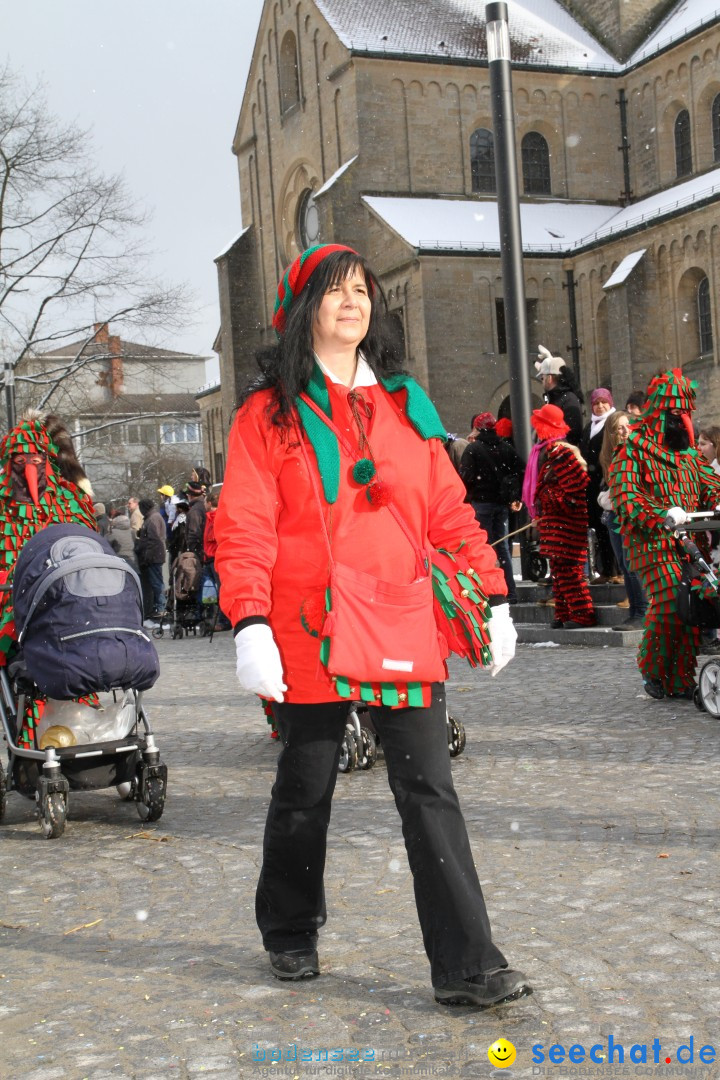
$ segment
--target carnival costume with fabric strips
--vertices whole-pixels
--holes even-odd
[[[690,413],[695,409],[695,384],[684,377],[678,368],[652,379],[648,387],[649,399],[638,420],[631,425],[627,442],[619,448],[609,470],[609,484],[613,502],[627,546],[628,564],[639,576],[651,602],[638,655],[638,665],[650,696],[686,696],[691,693],[700,631],[679,621],[675,596],[682,571],[678,549],[667,526],[667,510],[676,506],[687,512],[713,509],[720,501],[720,480],[695,447]]]
[[[53,426],[52,419],[31,418],[24,420],[9,432],[0,443],[0,525],[2,529],[2,549],[0,579],[3,583],[11,583],[18,554],[27,540],[40,530],[51,524],[73,522],[96,528],[89,485],[74,455],[66,433],[58,423]],[[16,638],[11,591],[2,591],[0,595],[0,664],[4,664]],[[43,701],[30,702],[19,744],[25,746],[33,746],[33,731],[42,711]],[[45,464],[37,465],[26,458],[42,455]],[[75,480],[68,479],[61,471],[67,461],[72,465],[67,471]],[[50,433],[58,430],[60,446]]]
[[[446,658],[453,650],[474,664],[490,664],[488,601],[504,601],[507,587],[496,557],[464,499],[465,490],[444,449],[446,434],[433,404],[415,380],[403,373],[377,378],[361,355],[352,390],[316,365],[305,392],[297,398],[294,430],[272,424],[273,390],[255,391],[240,409],[231,432],[228,459],[233,465],[226,475],[216,521],[216,533],[227,539],[218,549],[217,562],[226,597],[234,597],[226,613],[234,625],[268,620],[280,652],[289,704],[352,699],[395,707],[428,707],[431,683],[447,678]],[[334,560],[389,585],[411,583],[417,576],[417,548],[427,553],[426,573],[432,573],[435,608],[428,611],[438,662],[431,678],[413,680],[388,670],[387,678],[367,679],[354,670],[332,670],[334,611],[329,565]],[[280,283],[273,326],[282,334],[290,304],[329,252],[351,250],[338,245],[321,245],[295,261]]]

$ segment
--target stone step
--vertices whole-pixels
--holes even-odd
[[[511,614],[515,622],[524,624],[539,625],[548,625],[555,617],[555,607],[548,604],[519,603],[511,606]],[[619,607],[615,604],[602,606],[596,604],[595,609],[599,627],[611,627],[625,621],[628,617],[628,609]]]
[[[518,644],[530,644],[549,642],[559,645],[578,645],[596,647],[626,647],[637,648],[642,638],[642,631],[614,631],[608,627],[602,626],[583,629],[563,629],[553,630],[548,626],[540,624],[525,624],[516,622],[515,627],[518,634]]]
[[[537,583],[525,581],[520,581],[515,584],[520,603],[541,603],[552,598],[552,590],[549,583]],[[625,598],[626,594],[624,585],[608,584],[606,585],[592,585],[589,590],[594,606],[617,604],[621,600]]]

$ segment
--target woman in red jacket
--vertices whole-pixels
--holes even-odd
[[[267,821],[255,912],[274,975],[285,980],[318,975],[317,932],[326,920],[323,881],[327,830],[349,700],[361,697],[373,705],[414,879],[417,906],[437,1001],[487,1007],[531,992],[523,974],[512,970],[493,942],[465,826],[452,781],[447,746],[444,682],[447,672],[430,605],[416,620],[433,641],[432,678],[413,681],[413,659],[384,659],[388,677],[371,680],[360,670],[329,674],[334,645],[328,602],[330,567],[342,564],[381,584],[414,584],[429,572],[417,555],[432,545],[457,552],[462,546],[490,599],[493,668],[498,671],[514,654],[515,634],[505,601],[505,577],[464,499],[464,489],[444,450],[445,433],[433,406],[417,383],[406,375],[382,329],[385,304],[381,286],[361,255],[342,245],[318,245],[297,258],[279,283],[274,323],[279,343],[260,357],[264,378],[243,397],[231,432],[227,468],[215,524],[218,570],[223,583],[222,604],[235,629],[238,680],[243,688],[271,701],[282,745]],[[413,650],[395,635],[384,656],[405,656]]]

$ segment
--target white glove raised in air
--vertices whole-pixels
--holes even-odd
[[[491,618],[487,624],[491,639],[490,646],[493,662],[487,669],[492,677],[496,675],[514,658],[517,638],[517,633],[510,615],[509,604],[505,603],[491,608]]]
[[[688,514],[680,507],[675,506],[669,508],[666,513],[665,523],[668,528],[676,528],[684,524],[688,521]]]
[[[264,623],[253,623],[240,630],[235,638],[237,661],[236,672],[239,683],[244,690],[281,703],[284,699],[284,691],[288,689],[283,680],[283,672],[281,658],[270,626]]]

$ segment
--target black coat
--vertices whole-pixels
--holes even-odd
[[[485,502],[506,505],[520,500],[524,470],[523,463],[512,444],[499,438],[493,430],[479,431],[475,440],[470,442],[463,454],[459,470],[471,502]]]
[[[545,392],[546,401],[558,407],[562,410],[565,421],[570,430],[565,437],[566,441],[579,447],[583,430],[583,418],[581,402],[574,392],[560,386],[556,386]]]

